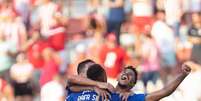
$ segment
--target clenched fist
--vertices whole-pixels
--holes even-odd
[[[191,69],[194,64],[193,62],[189,61],[187,62],[185,62],[182,66],[182,73],[186,74],[187,76],[191,71]]]

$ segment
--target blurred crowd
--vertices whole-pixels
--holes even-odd
[[[139,82],[133,90],[137,92],[151,92],[162,87],[170,81],[179,71],[182,63],[187,60],[192,60],[201,65],[201,0],[0,0],[0,78],[0,101],[59,101],[64,99],[66,95],[65,89],[66,75],[76,74],[77,64],[84,59],[91,59],[103,66],[107,73],[108,81],[114,85],[117,83],[115,79],[125,65],[133,65],[138,69],[139,75]],[[199,101],[201,98],[201,90],[200,86],[201,82],[201,72],[200,68],[194,68],[192,73],[189,77],[182,85],[179,90],[174,93],[167,101]]]

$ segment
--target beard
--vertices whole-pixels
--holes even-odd
[[[130,87],[129,86],[125,84],[122,84],[118,82],[118,86],[122,89],[126,89]]]

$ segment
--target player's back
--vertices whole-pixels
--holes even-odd
[[[81,91],[83,92],[71,93],[71,94],[67,96],[66,101],[97,101],[98,96],[96,95],[98,94],[92,91]],[[111,99],[107,100],[110,101],[120,101],[118,94],[111,94]],[[101,97],[100,96],[100,101],[102,101]]]
[[[66,101],[97,101],[96,99],[98,98],[97,93],[96,93],[92,91],[81,91],[83,92],[72,93],[66,97]],[[128,99],[128,101],[145,101],[145,96],[147,95],[143,94],[135,94],[131,95]],[[107,101],[121,101],[121,96],[120,98],[119,94],[115,93],[111,93],[111,98]],[[99,100],[100,101],[102,101],[101,96]]]

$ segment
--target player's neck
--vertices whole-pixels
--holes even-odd
[[[121,88],[121,87],[117,85],[116,87],[116,91],[119,92],[129,92],[131,90],[128,88]]]

